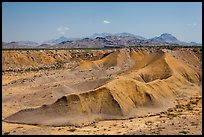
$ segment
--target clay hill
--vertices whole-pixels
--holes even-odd
[[[175,106],[174,102],[176,98],[181,98],[196,95],[202,95],[201,91],[202,85],[202,71],[201,73],[202,52],[202,48],[176,48],[170,49],[159,47],[140,47],[136,48],[111,49],[103,50],[16,50],[7,50],[3,51],[3,67],[2,104],[3,108],[2,113],[2,118],[4,123],[10,123],[46,126],[65,126],[69,125],[84,126],[98,121],[120,119],[125,119],[143,116],[149,113],[158,113],[165,110],[170,107]]]

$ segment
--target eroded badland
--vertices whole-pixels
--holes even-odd
[[[168,49],[160,47],[139,47],[137,48],[111,49],[101,50],[6,50],[2,51],[3,62],[2,87],[2,124],[3,134],[202,134],[202,48],[176,48]]]

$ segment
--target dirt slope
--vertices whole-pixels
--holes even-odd
[[[52,87],[52,93],[54,92],[54,99],[48,103],[44,102],[46,105],[38,104],[37,106],[30,108],[22,109],[11,115],[7,115],[3,121],[15,123],[21,123],[37,125],[59,126],[72,125],[82,126],[90,124],[95,121],[111,119],[125,119],[144,115],[148,113],[157,113],[175,105],[174,101],[176,97],[199,95],[201,94],[202,73],[201,72],[201,55],[200,50],[194,51],[190,49],[175,50],[157,49],[152,49],[150,50],[145,48],[143,49],[123,49],[111,51],[103,51],[103,55],[93,60],[92,59],[78,58],[76,67],[70,73],[64,68],[59,73],[55,73],[49,78],[37,78],[37,82],[33,84],[39,87],[39,82],[41,79],[45,83],[49,83],[50,87],[55,80],[56,88]],[[82,83],[93,85],[93,80],[99,80],[98,84],[90,88],[82,85]],[[63,93],[60,89],[66,85],[67,87]],[[70,58],[64,58],[71,62]],[[13,87],[8,85],[7,89]],[[16,88],[17,84],[12,85]],[[35,62],[40,64],[44,62]],[[31,84],[32,82],[27,82],[27,84]],[[105,78],[107,80],[100,81]],[[60,95],[55,93],[61,93]],[[65,51],[59,53],[61,54]]]

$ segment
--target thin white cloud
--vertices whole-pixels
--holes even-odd
[[[193,23],[193,26],[197,26],[197,23]]]
[[[58,26],[57,30],[59,33],[60,34],[64,34],[69,30],[71,29],[67,27],[61,27],[63,26],[59,27]]]
[[[199,24],[195,23],[191,23],[193,24],[187,24],[187,26],[197,26]]]
[[[112,23],[110,21],[104,20],[103,23],[107,24]]]

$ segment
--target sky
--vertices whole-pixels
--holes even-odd
[[[34,41],[39,43],[62,36],[73,38],[87,37],[95,33],[100,33],[104,32],[111,33],[115,33],[126,32],[142,36],[146,38],[150,38],[161,35],[163,33],[169,33],[176,37],[181,41],[190,42],[192,41],[202,43],[202,2],[2,2],[2,39],[4,42],[17,41]]]

